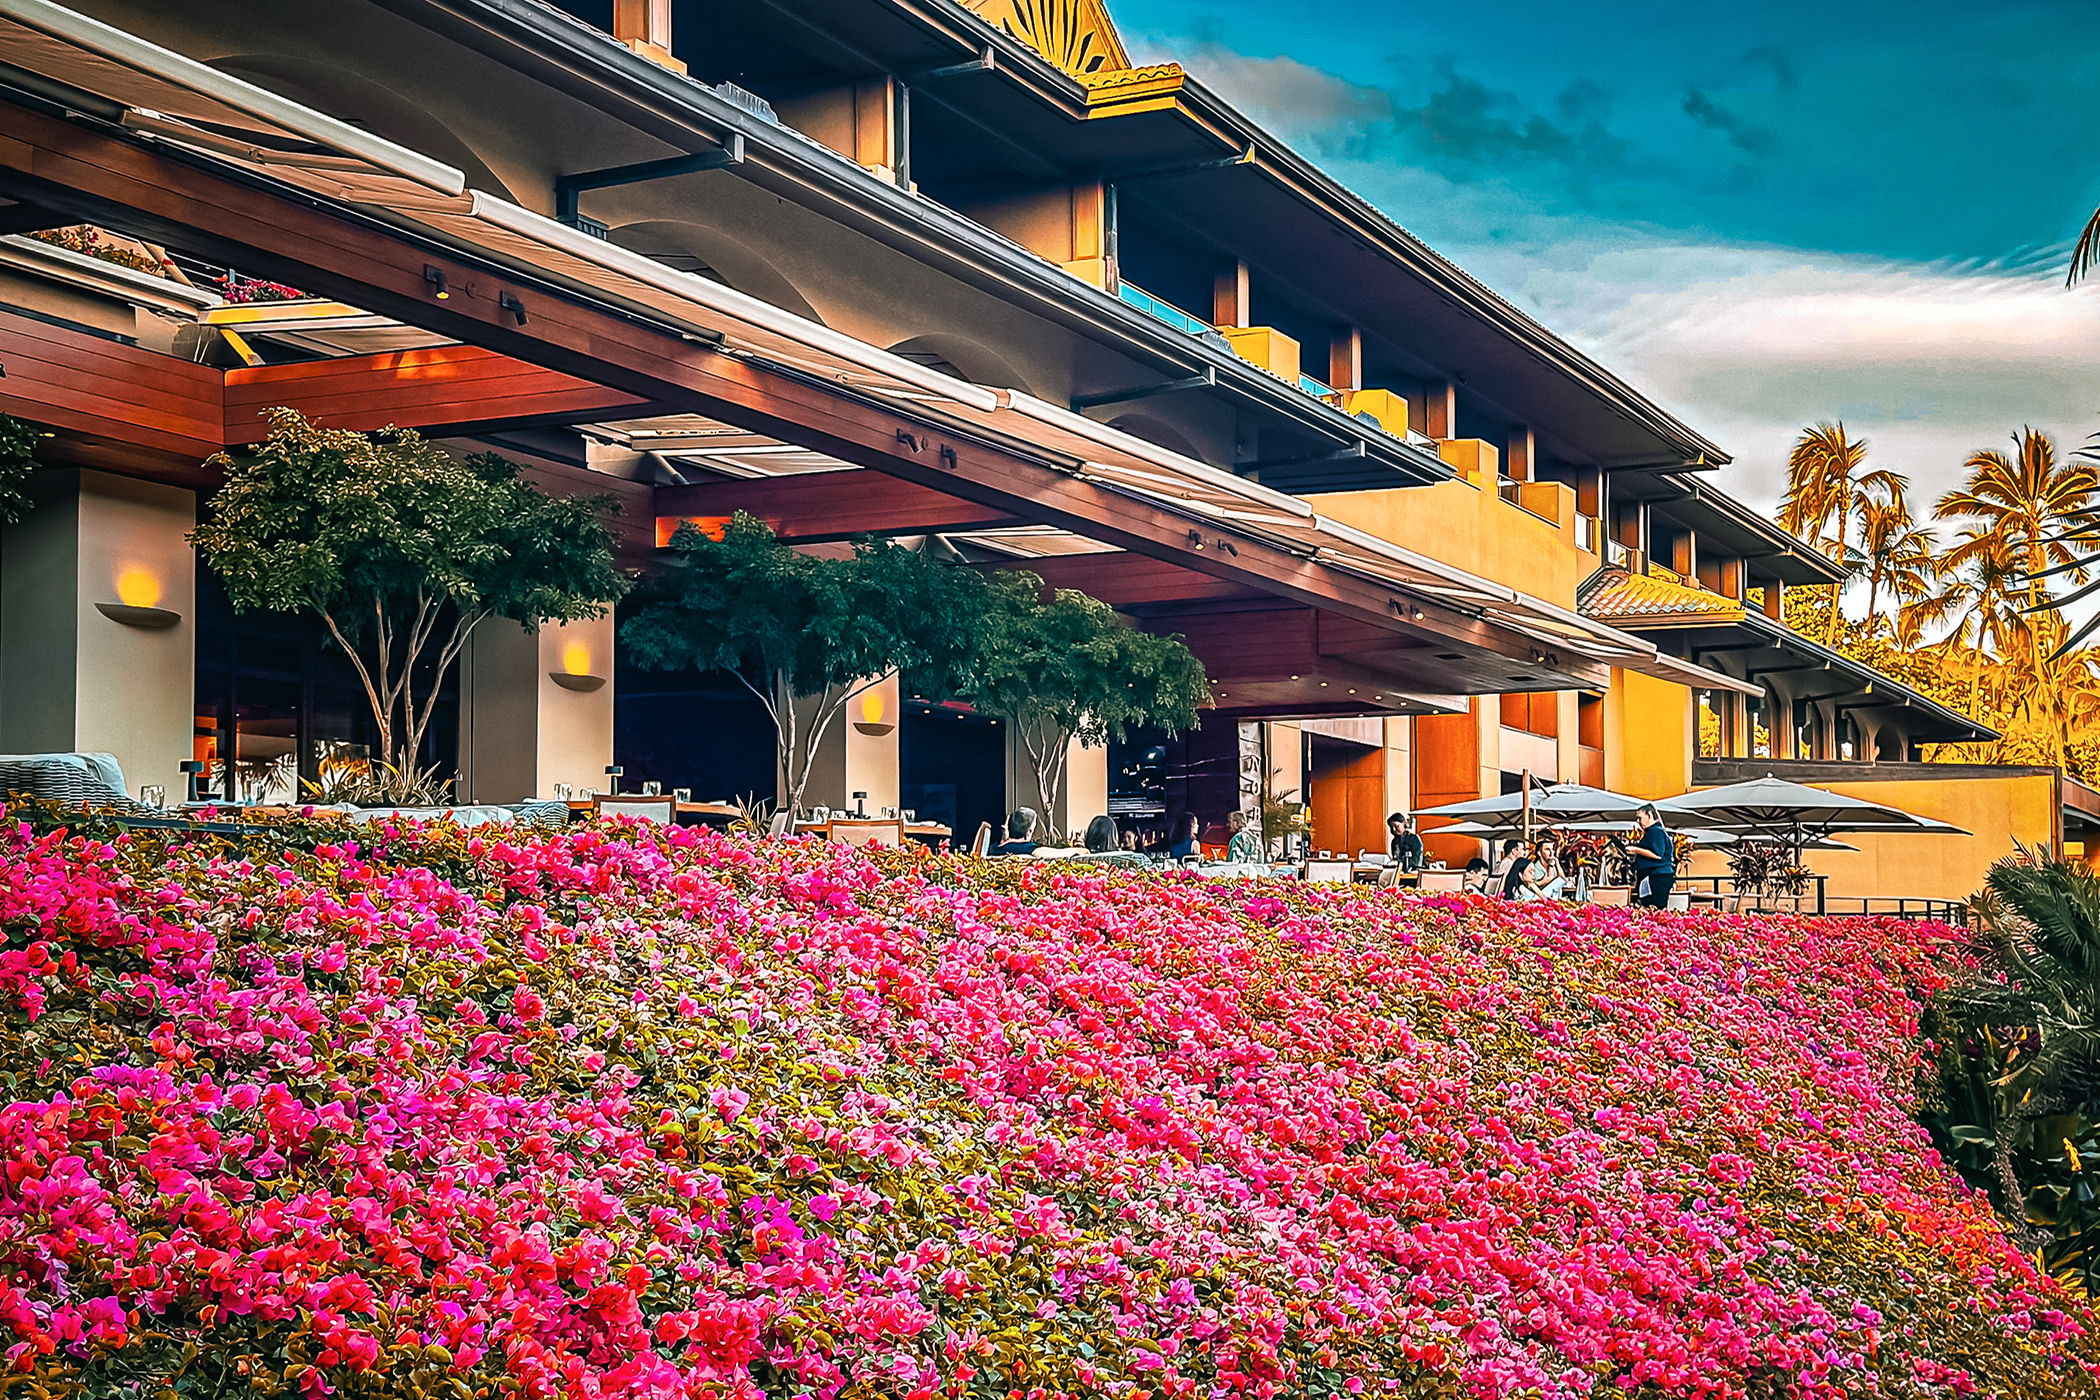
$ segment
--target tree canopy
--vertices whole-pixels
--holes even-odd
[[[235,610],[308,611],[319,615],[356,668],[377,724],[380,763],[409,787],[417,750],[433,713],[441,681],[477,624],[493,616],[527,625],[601,616],[630,586],[612,557],[608,497],[553,497],[520,478],[517,465],[492,452],[462,458],[408,430],[390,429],[370,434],[318,427],[290,408],[269,410],[270,434],[252,451],[221,453],[210,460],[225,476],[191,539],[204,563],[220,578]]]
[[[28,486],[35,464],[35,444],[40,434],[34,425],[9,415],[0,414],[0,523],[17,523],[30,506]]]
[[[1175,733],[1198,726],[1200,709],[1212,699],[1203,666],[1181,639],[1144,632],[1123,622],[1107,604],[1075,590],[1060,589],[1045,600],[1043,580],[1022,570],[993,577],[983,640],[959,695],[978,707],[1009,719],[1029,754],[1046,818],[1062,791],[1070,739],[1096,746],[1124,739],[1133,728],[1156,728]]]
[[[739,512],[716,534],[683,525],[670,541],[674,564],[652,580],[621,634],[631,657],[649,669],[697,668],[732,672],[762,702],[777,727],[780,788],[790,810],[800,810],[817,750],[848,700],[890,672],[900,672],[914,689],[955,690],[974,653],[986,607],[985,587],[977,573],[896,544],[862,541],[844,558],[818,556],[783,545],[765,523]]]

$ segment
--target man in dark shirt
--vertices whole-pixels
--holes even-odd
[[[1651,804],[1639,808],[1635,818],[1643,829],[1628,850],[1633,862],[1636,892],[1632,902],[1659,909],[1667,908],[1675,874],[1675,851],[1672,839],[1663,824],[1658,809]],[[1645,893],[1640,892],[1645,881]]]
[[[1410,872],[1422,870],[1424,863],[1424,848],[1420,836],[1416,833],[1413,817],[1397,811],[1388,817],[1389,855],[1399,871]]]
[[[1020,808],[1011,813],[1006,823],[1006,840],[993,847],[991,854],[1002,856],[1028,855],[1034,853],[1039,844],[1033,838],[1036,822],[1035,812],[1027,808]]]

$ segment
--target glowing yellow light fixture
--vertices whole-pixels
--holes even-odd
[[[149,568],[135,564],[126,564],[119,568],[113,581],[119,602],[97,602],[96,607],[104,615],[126,626],[148,629],[172,628],[180,619],[180,614],[158,606],[163,593],[162,581]]]
[[[876,737],[884,736],[895,730],[895,725],[884,720],[885,705],[879,690],[870,689],[862,694],[860,709],[861,717],[854,722],[854,727],[861,733]]]
[[[587,644],[579,640],[571,640],[564,645],[561,656],[561,669],[548,674],[557,685],[569,690],[584,693],[596,691],[606,684],[605,677],[591,673],[591,651]]]
[[[146,568],[131,565],[119,572],[115,580],[116,590],[120,601],[126,606],[140,608],[156,608],[161,600],[162,589],[159,579]]]

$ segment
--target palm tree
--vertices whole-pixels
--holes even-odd
[[[1913,646],[1926,634],[1953,620],[1953,629],[1937,644],[1948,653],[1960,652],[1967,655],[1970,675],[1967,713],[1975,712],[1986,654],[2008,655],[2024,626],[2015,608],[2021,585],[2021,570],[2010,541],[1993,532],[1972,527],[1964,531],[1954,550],[1935,562],[1938,589],[1898,609],[1896,630],[1899,645]]]
[[[1788,488],[1782,504],[1779,523],[1785,529],[1818,547],[1823,547],[1825,527],[1834,519],[1837,525],[1835,557],[1843,561],[1845,535],[1857,488],[1853,477],[1864,460],[1868,445],[1866,439],[1851,439],[1842,423],[1821,423],[1803,431],[1788,457]]]
[[[2074,582],[2083,582],[2089,563],[2072,547],[2073,536],[2092,529],[2100,515],[2100,474],[2085,463],[2058,463],[2054,442],[2045,432],[2025,427],[2014,436],[2015,454],[1986,450],[1973,453],[1965,465],[1970,474],[1967,485],[1943,496],[1935,509],[1939,517],[1974,523],[1984,533],[1998,535],[2012,546],[2023,569],[2027,609],[2040,608],[2048,601],[2044,577],[2053,571],[2063,572]],[[1985,547],[1973,535],[1948,556],[1955,565]]]
[[[1877,488],[1860,491],[1854,510],[1859,520],[1862,567],[1868,586],[1866,623],[1871,636],[1882,627],[1878,609],[1884,590],[1893,598],[1908,604],[1925,598],[1931,591],[1937,542],[1931,531],[1914,521],[1904,489],[1908,482],[1892,473],[1875,473]]]

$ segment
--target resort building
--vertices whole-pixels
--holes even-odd
[[[874,534],[928,540],[982,567],[1024,567],[1190,643],[1211,675],[1217,709],[1195,733],[1075,754],[1064,826],[1105,810],[1140,824],[1191,808],[1211,823],[1268,795],[1309,799],[1319,847],[1381,848],[1385,813],[1506,790],[1529,774],[1664,796],[1750,766],[1876,785],[1933,743],[1987,737],[1970,722],[1791,631],[1783,588],[1835,581],[1833,566],[1719,490],[1726,454],[1341,187],[1174,64],[1134,67],[1099,3],[926,0],[344,0],[321,8],[232,0],[0,0],[0,409],[44,431],[34,509],[0,535],[0,752],[112,751],[132,784],[178,785],[180,761],[231,765],[241,794],[290,797],[334,749],[370,738],[350,671],[306,619],[235,614],[187,545],[214,452],[257,441],[278,404],[335,428],[412,427],[461,449],[502,451],[551,491],[615,495],[624,565],[646,571],[679,523],[749,513],[811,550]],[[503,801],[600,783],[608,766],[707,796],[773,795],[770,722],[728,677],[631,669],[607,620],[538,631],[486,623],[446,686],[422,759],[455,772],[461,798]],[[911,807],[967,831],[1016,801],[1022,765],[995,721],[889,684],[874,689],[822,759],[812,801]],[[1977,832],[1976,855],[1860,869],[1861,893],[1965,894],[2009,841],[2065,838],[2061,775],[1988,770],[1896,799]]]

